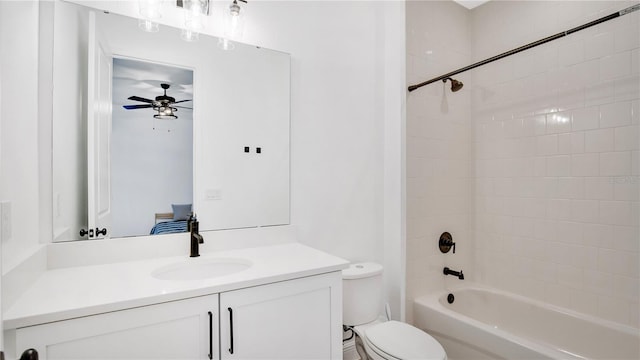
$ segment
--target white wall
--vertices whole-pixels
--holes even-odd
[[[248,4],[245,35],[246,42],[291,53],[292,57],[291,154],[291,222],[298,230],[298,241],[350,260],[375,260],[388,264],[394,279],[386,279],[395,292],[388,297],[397,299],[402,284],[401,253],[385,257],[382,250],[387,243],[394,249],[401,248],[403,241],[400,229],[402,220],[400,168],[402,159],[398,150],[401,146],[404,80],[400,70],[404,53],[402,48],[404,23],[402,2],[337,2],[291,1],[281,2],[257,1]],[[21,220],[32,225],[28,210],[51,205],[51,199],[37,199],[37,188],[37,154],[21,144],[34,142],[27,131],[13,131],[12,126],[29,126],[36,131],[35,112],[24,122],[12,122],[8,129],[3,128],[3,147],[10,150],[2,167],[12,171],[10,185],[21,184],[10,189],[6,187],[3,174],[3,194],[14,191]],[[29,12],[13,28],[23,29],[26,24],[32,23],[19,38],[21,46],[32,52],[36,50],[37,38],[27,29],[36,29],[37,13]],[[5,247],[4,258],[13,258],[18,253],[27,253],[31,243],[37,244],[37,226],[28,226],[28,232],[20,235],[15,247]],[[91,6],[107,8],[116,13],[136,15],[135,2],[89,2]],[[28,161],[33,162],[27,174],[19,177],[11,165],[18,162],[21,155],[15,150],[23,147],[27,150]],[[13,72],[20,75],[11,83],[24,84],[26,92],[36,90],[34,70]],[[180,12],[166,11],[161,21],[178,25]],[[206,24],[205,32],[214,35],[222,32],[214,22]],[[23,56],[15,69],[28,67],[33,56]],[[27,113],[35,111],[33,106],[21,108],[21,118]],[[399,318],[401,305],[395,301],[393,312]],[[16,143],[4,145],[9,133]],[[18,19],[16,15],[3,12],[3,16]],[[395,204],[388,212],[384,210],[385,204]],[[214,14],[221,14],[221,9],[214,9]]]
[[[4,334],[3,321],[2,310],[2,247],[0,243],[0,333]],[[2,137],[2,115],[1,117],[3,105],[2,100],[2,83],[3,63],[4,62],[0,61],[0,140]],[[5,351],[4,340],[4,336],[0,336],[0,351]],[[2,155],[3,151],[2,146],[0,146],[0,171],[2,168]],[[0,216],[0,234],[3,230],[3,222]],[[4,30],[0,27],[0,37]]]
[[[52,14],[41,14],[41,22],[48,18],[53,22],[51,34],[42,35],[50,37],[55,46],[51,45],[50,53],[41,55],[45,60],[42,64],[48,64],[52,55],[50,84],[41,84],[42,99],[51,98],[51,107],[40,110],[41,118],[46,115],[51,118],[40,122],[40,129],[48,124],[50,128],[50,140],[52,144],[51,163],[53,210],[52,216],[54,237],[54,241],[65,241],[79,239],[79,229],[88,229],[87,146],[87,108],[86,104],[87,68],[88,16],[77,8],[65,3],[51,4]],[[41,43],[49,43],[46,39],[41,39]],[[54,83],[56,91],[52,90]]]
[[[475,132],[477,248],[476,267],[478,279],[485,283],[581,312],[638,327],[640,269],[639,256],[639,177],[638,136],[640,85],[639,71],[640,13],[635,12],[486,66],[474,71],[473,121]],[[479,60],[520,45],[574,27],[637,3],[633,1],[579,2],[532,2],[490,2],[472,11],[474,60]]]
[[[147,235],[155,224],[154,213],[172,213],[171,204],[193,204],[193,120],[192,111],[180,109],[176,114],[180,117],[175,120],[158,120],[153,118],[151,111],[138,112],[126,110],[117,106],[113,111],[111,154],[112,237]],[[170,94],[179,100],[184,99],[183,95]]]
[[[13,266],[32,253],[39,243],[39,211],[40,201],[39,197],[38,90],[38,5],[34,2],[0,2],[0,42],[2,46],[0,61],[3,70],[2,87],[2,102],[0,118],[1,137],[0,200],[11,202],[12,219],[11,223],[12,235],[10,239],[2,243],[3,251],[3,264],[4,270]],[[18,36],[16,29],[21,29]]]
[[[378,94],[380,102],[384,104],[384,114],[378,113],[384,124],[384,170],[383,184],[384,190],[383,218],[384,224],[383,247],[384,283],[387,299],[392,310],[392,318],[405,321],[406,273],[406,153],[403,145],[406,140],[406,75],[405,56],[397,56],[406,53],[405,18],[405,2],[388,2],[376,12],[378,17],[385,19],[384,26],[377,27],[378,36],[385,41],[378,46],[378,55],[377,60],[378,68],[384,70],[384,81],[380,84],[385,91]]]

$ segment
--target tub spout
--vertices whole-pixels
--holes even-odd
[[[447,267],[444,267],[443,272],[444,275],[452,275],[457,277],[461,280],[464,280],[464,276],[462,270],[460,271],[454,271]]]

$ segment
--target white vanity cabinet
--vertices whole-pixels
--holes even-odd
[[[305,359],[342,359],[341,327],[342,321],[342,297],[339,271],[332,273],[222,293],[220,295],[221,359],[282,359],[300,360]]]
[[[31,347],[38,351],[40,360],[69,359],[207,359],[211,350],[215,360],[218,356],[218,294],[112,312],[16,329],[16,349],[20,352]]]
[[[123,360],[154,359],[211,359],[239,359],[342,359],[341,331],[342,317],[341,277],[339,270],[328,273],[283,281],[204,296],[59,321],[16,329],[15,344],[19,351],[34,347],[38,352],[40,360],[66,359],[119,359]]]

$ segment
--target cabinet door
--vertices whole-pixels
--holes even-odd
[[[17,329],[16,334],[16,349],[34,348],[38,351],[40,360],[68,359],[125,359],[129,360],[140,359],[210,359],[209,354],[213,354],[213,359],[219,359],[218,340],[218,295],[206,296],[113,312]]]
[[[342,316],[341,311],[342,301],[340,272],[331,273],[234,291],[220,294],[221,352],[221,359],[296,359],[342,359]]]

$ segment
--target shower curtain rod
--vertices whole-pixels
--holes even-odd
[[[413,91],[423,86],[451,77],[455,75],[495,61],[503,58],[532,48],[568,35],[615,18],[622,16],[635,11],[640,10],[640,3],[590,22],[556,34],[519,47],[489,58],[467,66],[429,80],[418,84],[409,86],[408,89],[409,92]]]

